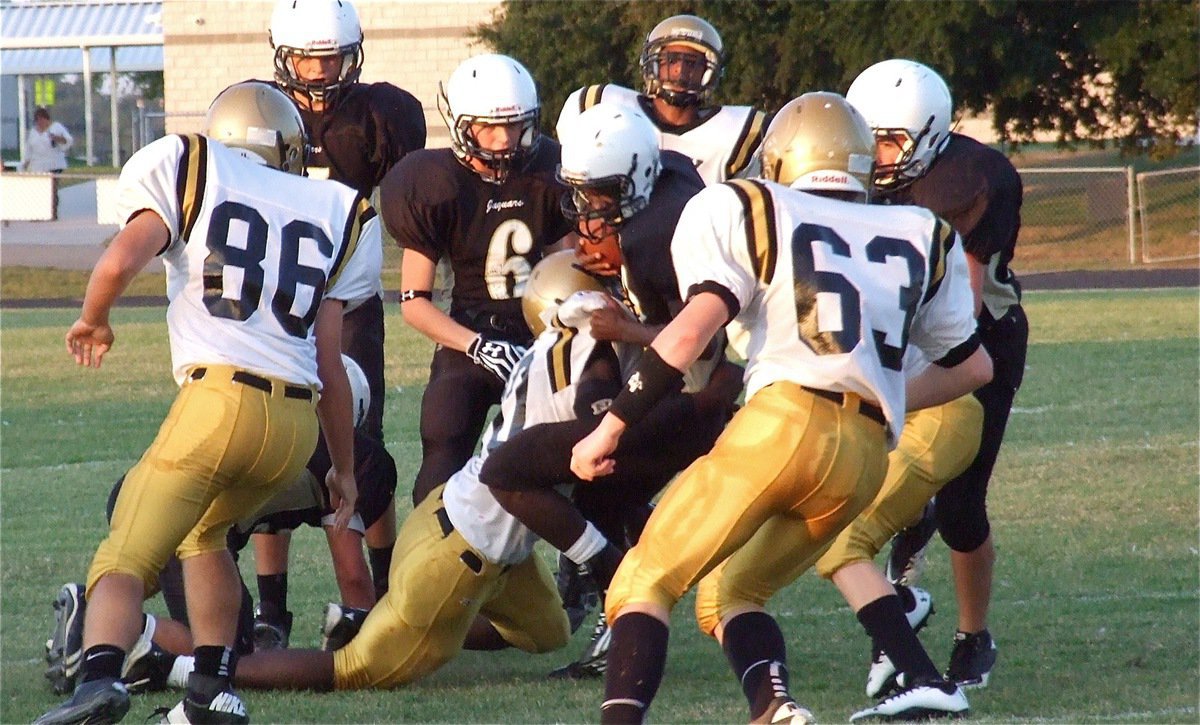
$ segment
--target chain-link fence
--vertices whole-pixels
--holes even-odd
[[[1167,262],[1200,259],[1200,166],[1138,173],[1136,177],[1139,215],[1141,226],[1141,263]]]
[[[1024,187],[1019,253],[1020,269],[1027,270],[1112,267],[1135,263],[1134,187],[1132,167],[1092,167],[1088,168],[1031,168],[1019,169]]]

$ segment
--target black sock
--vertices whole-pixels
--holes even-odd
[[[664,670],[669,633],[668,627],[656,618],[639,611],[620,615],[612,625],[612,642],[609,652],[605,683],[605,692],[600,721],[605,725],[620,723],[641,723],[660,685]]]
[[[602,592],[607,590],[625,554],[611,543],[607,543],[603,549],[586,562],[598,587]]]
[[[287,611],[287,596],[288,590],[287,571],[279,574],[257,576],[258,589],[260,597],[260,607],[265,619],[275,622],[282,622],[286,616]]]
[[[916,605],[916,600],[910,588],[901,584],[895,584],[894,587],[901,602],[903,609],[906,613],[913,610]]]
[[[888,595],[875,600],[860,609],[856,616],[877,647],[887,654],[899,672],[906,673],[910,683],[931,679],[940,680],[940,674],[909,624],[899,597]]]
[[[119,679],[126,654],[124,650],[114,645],[102,644],[88,648],[83,654],[80,670],[79,679],[81,683],[106,678]]]
[[[232,680],[235,672],[238,658],[237,653],[231,648],[218,645],[195,646],[194,653],[194,673],[201,675]]]
[[[750,707],[751,720],[757,719],[768,710],[773,700],[780,697],[790,697],[788,690],[788,674],[786,666],[786,647],[783,635],[776,621],[764,612],[749,612],[734,617],[725,625],[723,633],[723,649],[734,673],[738,678]]]
[[[388,579],[393,550],[393,546],[378,548],[368,547],[368,557],[372,573],[372,578],[376,599],[381,599],[388,589]]]

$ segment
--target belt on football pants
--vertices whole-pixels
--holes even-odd
[[[886,427],[888,422],[882,410],[879,406],[866,402],[859,397],[858,401],[857,412],[865,417]],[[846,394],[801,385],[803,390],[841,405],[846,405]],[[857,398],[857,395],[850,394]]]
[[[466,549],[459,556],[460,560],[470,569],[476,574],[481,573],[484,563],[482,559],[472,550]],[[442,532],[444,538],[448,537],[455,529],[444,506],[436,509],[434,513]]]
[[[237,370],[231,376],[232,381],[258,389],[270,395],[275,384],[269,379],[245,371]],[[284,384],[284,397],[309,401],[313,400],[313,392],[310,388],[294,385]],[[199,380],[204,378],[208,371],[207,367],[197,367],[190,372],[190,380]]]

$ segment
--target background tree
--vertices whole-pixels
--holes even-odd
[[[1031,141],[1035,132],[1052,132],[1060,144],[1116,142],[1128,150],[1156,139],[1158,151],[1173,150],[1175,140],[1195,136],[1200,78],[1200,4],[1195,0],[1142,0],[1136,3],[1101,0],[976,0],[972,2],[910,2],[906,0],[747,2],[739,0],[582,2],[574,0],[550,3],[508,0],[476,35],[492,47],[522,60],[538,80],[546,111],[545,126],[551,129],[566,95],[584,84],[609,82],[641,89],[637,57],[644,36],[660,20],[683,11],[705,17],[719,30],[726,45],[727,68],[716,96],[721,103],[751,104],[770,111],[808,89],[844,92],[860,70],[889,57],[911,57],[939,70],[952,88],[957,113],[988,113],[1000,138],[1011,145]]]

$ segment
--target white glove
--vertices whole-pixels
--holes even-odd
[[[476,364],[486,369],[498,377],[502,382],[506,382],[513,369],[525,353],[525,348],[503,340],[490,340],[479,334],[472,341],[466,351],[467,356]]]

